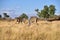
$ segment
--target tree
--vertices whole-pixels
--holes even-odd
[[[3,19],[9,19],[7,20],[11,19],[9,15],[6,14],[8,13],[3,13],[4,16]]]
[[[24,18],[28,19],[28,16],[24,13],[19,17],[23,19]]]
[[[38,11],[37,16],[40,17],[42,16],[40,11],[39,13]]]
[[[43,10],[48,14],[49,10],[49,7],[46,5],[45,5]]]
[[[49,15],[45,10],[41,10],[40,17],[43,18],[48,18],[49,16],[47,15]]]
[[[41,18],[45,18],[45,11],[43,10],[41,10],[40,16]]]
[[[49,11],[50,17],[53,17],[55,14],[55,10],[56,10],[54,5],[50,5],[49,7]]]
[[[35,9],[35,10],[37,13],[38,17],[40,17],[40,14],[39,9]]]
[[[6,17],[7,13],[3,13],[4,17]]]
[[[35,9],[36,12],[39,12],[39,9]]]
[[[48,18],[49,16],[48,12],[49,10],[49,9],[47,5],[45,5],[43,10],[40,11],[42,12],[37,11],[39,9],[34,10],[38,13],[36,14],[41,18]]]
[[[11,16],[7,15],[7,13],[3,13],[4,17],[4,18],[9,17]]]
[[[44,12],[45,18],[49,18],[49,7],[46,5],[45,4],[43,11],[44,9]]]
[[[40,13],[39,10],[40,9],[35,9],[35,11],[36,11],[38,16],[41,18],[46,18],[53,17],[55,14],[55,10],[56,10],[54,5],[50,5],[49,8],[46,4],[43,9],[43,11],[42,9]]]
[[[0,18],[2,18],[2,15],[0,15]]]

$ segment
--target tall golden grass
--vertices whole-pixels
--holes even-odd
[[[0,21],[0,40],[60,40],[60,21],[46,22],[48,21],[39,21],[37,25],[36,23],[30,25],[29,27],[27,24],[22,24],[24,23],[17,24],[13,22],[8,22],[6,21],[2,22],[4,21]]]

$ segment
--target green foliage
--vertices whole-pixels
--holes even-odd
[[[43,18],[45,18],[45,11],[43,10],[41,10],[40,16]]]
[[[21,19],[25,18],[28,19],[28,17],[24,12],[20,17]]]
[[[39,11],[37,15],[41,18],[48,18],[49,17],[48,10],[48,6],[45,5],[43,11],[42,9],[40,13]]]
[[[0,18],[2,18],[2,15],[0,15]]]
[[[3,13],[4,17],[6,17],[7,13]]]
[[[40,9],[35,9],[36,12],[40,11],[38,10]]]
[[[9,17],[11,16],[7,15],[7,13],[3,13],[4,17],[4,18]]]
[[[37,15],[39,16],[37,17],[41,17],[41,13],[39,11]]]
[[[49,7],[46,5],[45,5],[43,10],[48,14],[49,10]]]
[[[38,13],[37,15],[41,18],[46,18],[53,17],[55,13],[55,9],[56,10],[54,5],[50,5],[49,8],[46,4],[43,9],[43,11],[42,9],[39,13],[39,9],[34,10]]]
[[[49,11],[50,17],[53,17],[55,13],[55,9],[56,10],[54,5],[50,5],[49,7]]]

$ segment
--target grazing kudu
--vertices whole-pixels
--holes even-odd
[[[38,17],[34,16],[32,16],[29,21],[29,25],[33,23],[37,23],[38,19]]]
[[[17,23],[21,23],[20,22],[22,23],[22,19],[21,18],[17,18]]]
[[[23,23],[27,24],[28,23],[28,19],[24,18],[22,20]]]

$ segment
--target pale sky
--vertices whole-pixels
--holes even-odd
[[[36,16],[35,8],[36,9],[37,8],[41,10],[43,9],[44,5],[48,5],[48,6],[52,4],[56,6],[56,14],[59,14],[60,16],[60,0],[0,0],[0,14],[4,13],[2,12],[7,12],[11,17],[15,17],[21,15],[22,13],[26,13],[29,17],[32,16]]]

